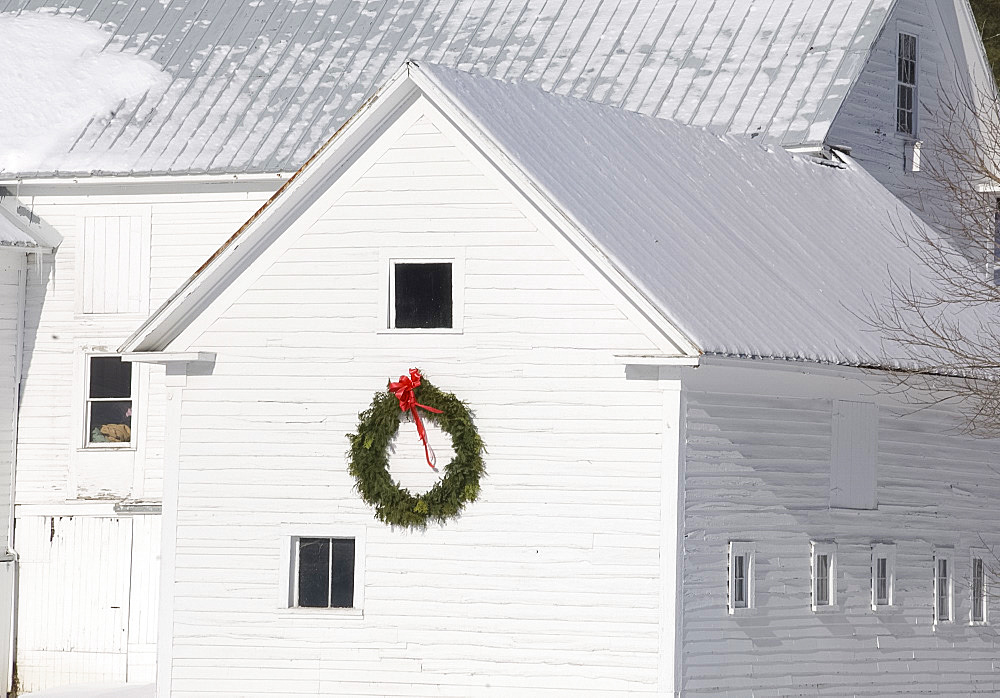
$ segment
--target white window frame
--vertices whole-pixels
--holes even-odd
[[[83,371],[83,405],[82,448],[86,450],[99,450],[103,449],[120,450],[132,450],[136,448],[138,420],[137,399],[139,384],[139,364],[130,363],[131,369],[130,399],[132,412],[129,442],[90,442],[90,431],[91,403],[95,400],[90,397],[91,358],[114,357],[121,358],[121,354],[104,351],[85,351],[83,355],[84,364]],[[121,398],[97,399],[96,401],[115,401]]]
[[[810,577],[811,585],[811,607],[814,612],[824,612],[839,609],[837,594],[837,544],[833,541],[811,541],[811,561],[810,565],[811,571]],[[823,555],[828,556],[829,564],[827,586],[828,603],[822,604],[818,603],[819,580],[817,579],[818,565],[818,558]]]
[[[287,524],[282,526],[279,543],[278,607],[282,612],[293,615],[310,615],[356,617],[361,618],[364,614],[365,593],[366,527],[362,526],[292,525]],[[328,538],[355,539],[354,596],[352,607],[317,608],[296,606],[298,565],[297,554],[297,543],[300,538]]]
[[[756,607],[755,600],[755,584],[756,550],[754,542],[732,541],[729,544],[727,572],[728,580],[727,608],[730,615],[747,613]],[[740,557],[744,559],[745,606],[737,606],[735,602],[737,592],[735,573],[735,560]]]
[[[894,606],[895,598],[895,559],[896,553],[894,544],[879,543],[872,545],[871,570],[871,607],[874,612]],[[880,603],[877,597],[878,571],[877,561],[881,559],[886,559],[886,575],[887,593],[885,603]]]
[[[933,572],[933,622],[935,626],[955,624],[954,583],[954,552],[952,548],[939,547],[934,549],[932,572]],[[939,616],[939,601],[941,594],[945,595],[948,612],[948,618],[944,619]],[[946,562],[946,569],[945,585],[943,589],[939,573],[939,567],[941,560]]]
[[[419,251],[412,248],[380,250],[379,275],[379,333],[394,334],[463,334],[464,326],[465,255],[462,249],[436,249],[433,254],[421,255]],[[395,264],[450,263],[452,268],[452,326],[448,328],[395,328]]]
[[[969,570],[969,621],[970,625],[989,625],[990,611],[989,607],[990,591],[990,577],[988,563],[990,557],[988,548],[974,547],[970,549]],[[976,598],[974,567],[977,559],[982,560],[983,572],[983,587],[981,597],[983,616],[980,620],[973,617]]]
[[[895,99],[894,110],[895,132],[906,139],[916,139],[919,127],[918,120],[919,81],[920,59],[920,40],[919,33],[910,25],[897,25],[896,42],[894,54],[896,59]],[[899,67],[901,58],[900,51],[900,44],[903,36],[914,37],[914,54],[913,61],[914,65],[913,84],[902,82],[899,78]],[[899,129],[899,112],[900,108],[899,91],[900,86],[906,86],[911,88],[911,130],[907,132]]]

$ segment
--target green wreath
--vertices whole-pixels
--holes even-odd
[[[369,409],[360,413],[356,433],[349,434],[351,459],[349,470],[356,480],[356,488],[363,499],[374,507],[376,518],[392,526],[424,528],[430,520],[442,522],[459,514],[467,503],[476,500],[480,492],[480,480],[485,471],[482,455],[485,449],[467,406],[452,394],[443,392],[421,377],[418,371],[411,370],[411,376],[416,378],[412,393],[415,402],[439,410],[438,415],[422,409],[422,418],[430,420],[451,436],[455,456],[444,468],[444,476],[430,491],[418,496],[401,487],[392,477],[388,469],[388,449],[400,426],[402,398],[390,391],[377,392]]]

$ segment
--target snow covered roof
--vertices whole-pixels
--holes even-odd
[[[32,248],[39,247],[39,242],[29,229],[25,222],[21,220],[4,206],[0,206],[0,247],[19,247]]]
[[[430,3],[407,0],[177,0],[145,3],[103,0],[0,0],[0,54],[8,80],[0,84],[0,124],[27,119],[36,136],[24,139],[21,131],[0,130],[0,178],[78,174],[243,173],[294,171],[409,57],[482,75],[536,84],[549,91],[730,132],[757,135],[761,141],[784,145],[821,144],[847,92],[860,72],[893,0],[617,0],[439,0]],[[55,13],[77,25],[80,36],[72,37],[68,23],[41,25]],[[71,131],[52,148],[45,145],[55,127]]]
[[[396,91],[417,90],[447,113],[464,132],[530,184],[531,195],[558,211],[567,225],[592,243],[591,258],[609,263],[628,280],[637,295],[657,307],[669,324],[702,352],[734,356],[785,358],[853,365],[907,365],[904,354],[886,346],[861,317],[887,290],[888,272],[918,284],[923,275],[913,254],[894,237],[896,226],[925,226],[865,170],[849,162],[836,167],[737,137],[544,92],[530,85],[509,84],[427,64],[411,64],[405,79],[398,76],[371,104],[371,109],[387,109]],[[282,202],[322,185],[340,150],[351,150],[361,137],[357,120],[347,127],[225,246],[123,345],[124,351],[162,351],[220,292],[284,227],[270,226],[268,215],[283,221],[290,215]]]

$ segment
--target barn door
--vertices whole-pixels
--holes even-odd
[[[132,522],[130,518],[68,516],[64,517],[29,516],[17,519],[16,546],[20,556],[18,608],[17,671],[22,691],[30,691],[72,683],[125,681],[128,638]]]

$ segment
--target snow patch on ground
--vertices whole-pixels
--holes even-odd
[[[88,684],[86,685],[76,685],[54,688],[28,694],[33,698],[155,698],[155,684]]]
[[[125,103],[131,109],[147,91],[162,93],[170,84],[170,76],[147,58],[106,46],[111,36],[94,24],[63,16],[39,14],[0,14],[0,128],[0,171],[18,171],[25,165],[35,168],[53,153],[64,156],[90,121],[108,119]]]

